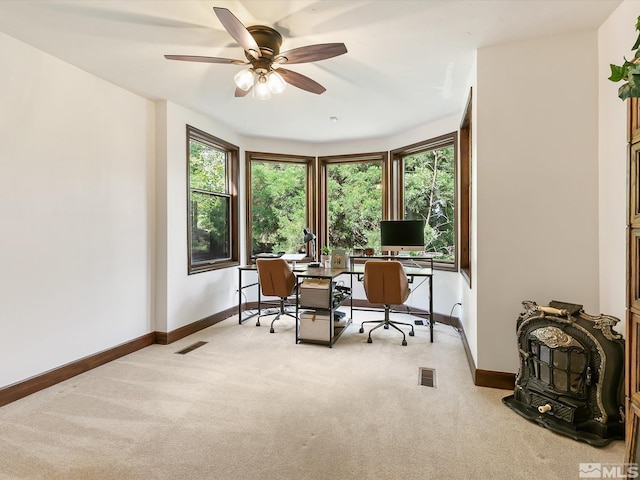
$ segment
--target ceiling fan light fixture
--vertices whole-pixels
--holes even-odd
[[[250,69],[244,69],[237,73],[234,77],[234,79],[236,86],[244,91],[248,91],[254,84],[254,72]]]
[[[282,93],[286,87],[286,83],[280,74],[275,71],[271,71],[267,76],[267,84],[269,89],[271,93],[276,94]]]
[[[310,45],[299,47],[280,53],[283,38],[279,32],[269,26],[257,25],[247,27],[227,8],[213,7],[214,12],[224,28],[243,50],[247,61],[227,58],[190,55],[165,55],[165,59],[195,62],[240,65],[252,65],[233,76],[236,87],[234,97],[244,97],[252,90],[254,98],[267,99],[273,94],[280,94],[288,84],[311,93],[322,94],[327,89],[310,78],[291,70],[281,68],[278,73],[274,71],[283,64],[291,64],[310,63],[335,57],[347,53],[345,43],[330,43]]]
[[[266,100],[271,98],[271,91],[268,84],[266,76],[264,74],[260,74],[254,88],[254,97],[261,100]]]

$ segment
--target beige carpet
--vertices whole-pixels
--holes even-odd
[[[392,330],[377,329],[372,345],[353,323],[334,347],[294,343],[294,322],[289,317],[276,324],[276,334],[270,334],[267,321],[258,329],[251,320],[240,326],[234,317],[168,346],[154,345],[11,404],[0,408],[0,479],[172,479],[361,479],[577,479],[579,462],[622,463],[625,444],[620,440],[600,449],[568,439],[521,418],[500,402],[510,391],[474,387],[458,332],[440,323],[435,328],[435,343],[429,343],[428,327],[416,327],[416,337],[407,337],[408,347],[400,346],[401,335]],[[419,385],[419,367],[436,369],[436,389]],[[209,343],[183,356],[173,353],[197,341]],[[360,321],[371,314],[358,312]]]

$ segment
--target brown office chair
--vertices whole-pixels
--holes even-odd
[[[370,330],[367,342],[372,344],[371,333],[382,325],[387,330],[390,326],[401,332],[403,336],[402,346],[407,346],[405,333],[395,325],[403,325],[412,327],[409,336],[414,336],[414,327],[409,323],[390,321],[390,311],[391,305],[401,305],[406,301],[409,295],[410,291],[408,284],[408,279],[403,269],[402,264],[398,261],[374,260],[370,260],[365,263],[364,282],[364,287],[367,300],[371,303],[384,305],[385,316],[384,320],[364,321],[361,325],[359,332],[364,333],[363,325],[366,323],[377,323],[377,325]]]
[[[257,259],[257,264],[258,274],[261,291],[263,296],[275,296],[280,298],[279,305],[279,312],[276,317],[272,320],[271,325],[270,332],[274,333],[273,323],[283,315],[297,318],[285,309],[285,300],[294,292],[296,284],[296,278],[285,259],[277,258],[275,259]],[[260,318],[271,314],[259,315],[256,326],[260,326]]]

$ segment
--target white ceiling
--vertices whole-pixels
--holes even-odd
[[[0,30],[97,76],[150,99],[165,99],[213,117],[243,135],[322,142],[385,136],[463,112],[476,48],[544,36],[598,28],[622,0],[441,0],[388,1],[320,0],[139,0],[135,1],[97,0],[1,0],[0,5]],[[265,101],[234,97],[233,76],[242,66],[168,61],[163,54],[198,55],[245,59],[243,51],[225,31],[211,7],[226,7],[246,26],[260,24],[273,27],[284,36],[281,52],[310,44],[344,42],[349,53],[329,60],[287,67],[319,82],[328,90],[320,96],[288,86],[283,93]]]

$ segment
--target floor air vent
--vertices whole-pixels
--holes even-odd
[[[177,354],[181,354],[183,355],[188,353],[208,343],[208,342],[203,341],[199,341],[179,351],[175,352]]]
[[[427,368],[419,368],[419,385],[423,386],[432,387],[436,387],[435,376],[435,369]]]

